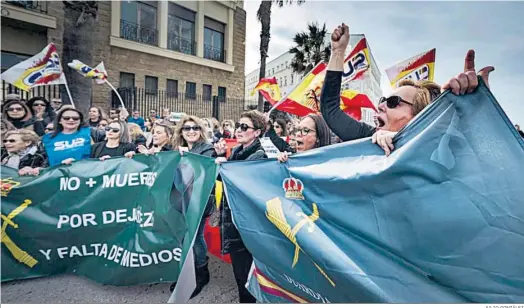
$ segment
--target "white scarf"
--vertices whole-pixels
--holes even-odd
[[[7,157],[2,160],[2,165],[18,170],[19,168],[20,163],[21,159],[30,154],[33,155],[37,152],[37,148],[36,146],[32,146],[28,148],[27,148],[19,153],[10,153]]]

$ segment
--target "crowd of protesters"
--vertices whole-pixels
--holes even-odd
[[[136,154],[154,155],[159,152],[171,151],[188,152],[215,158],[218,164],[227,161],[257,160],[267,158],[266,150],[262,144],[262,138],[269,139],[280,153],[276,158],[281,162],[287,161],[291,155],[330,145],[334,143],[369,137],[389,155],[394,149],[392,137],[445,90],[449,90],[458,95],[472,92],[479,85],[473,62],[475,54],[471,50],[466,57],[465,71],[452,78],[442,87],[432,82],[403,81],[389,96],[380,99],[374,127],[351,118],[339,108],[344,56],[349,37],[349,29],[343,24],[333,31],[331,57],[320,98],[321,114],[312,114],[300,119],[277,111],[269,115],[254,111],[246,111],[235,121],[228,119],[221,122],[213,118],[202,119],[192,115],[178,114],[174,117],[168,108],[163,109],[160,116],[156,110],[150,110],[146,117],[142,117],[139,110],[133,110],[129,115],[125,109],[112,108],[107,115],[101,108],[91,107],[86,117],[78,110],[62,103],[60,99],[54,99],[50,102],[43,97],[34,97],[26,102],[15,96],[10,96],[2,103],[1,152],[2,165],[19,170],[19,175],[36,176],[46,167],[72,163],[83,159],[94,158],[102,161],[115,157],[132,158]],[[229,206],[224,198],[220,213],[222,251],[231,255],[233,270],[239,293],[240,303],[250,303],[256,301],[245,287],[253,257],[244,245],[234,224]],[[193,295],[197,295],[210,280],[206,243],[204,239],[204,221],[212,211],[215,198],[211,196],[194,244],[197,285]],[[488,66],[479,72],[487,84],[487,77],[492,68]],[[229,149],[226,139],[236,139],[236,147]],[[518,132],[524,137],[524,133],[515,125]]]

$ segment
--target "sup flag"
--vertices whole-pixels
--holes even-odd
[[[433,81],[434,75],[434,68],[436,56],[436,50],[435,48],[431,50],[420,54],[400,62],[385,70],[392,87],[396,88],[400,81],[407,79],[415,81],[419,81],[423,80],[428,81]]]
[[[276,77],[270,78],[262,78],[257,85],[253,90],[251,94],[253,96],[257,91],[269,102],[273,105],[277,103],[281,98],[281,94],[279,86]]]
[[[41,52],[26,60],[12,67],[3,73],[2,73],[1,78],[9,83],[22,90],[27,91],[34,87],[45,85],[66,84],[66,80],[64,75],[59,56],[54,43],[49,43]]]
[[[320,94],[324,81],[327,68],[327,63],[321,62],[314,67],[303,79],[299,85],[294,89],[282,100],[278,104],[274,105],[276,109],[300,116],[305,116],[312,113],[320,112]],[[343,82],[347,82],[361,78],[371,65],[370,56],[366,38],[362,38],[355,46],[346,58],[344,63]]]
[[[341,92],[341,101],[340,108],[347,114],[356,120],[360,121],[362,117],[362,108],[366,108],[371,109],[377,112],[376,108],[371,101],[367,95],[353,90],[345,90]]]
[[[94,69],[78,60],[74,60],[70,63],[67,63],[69,67],[77,71],[85,77],[94,79],[97,84],[102,84],[106,82],[107,78],[107,72],[103,62],[99,63]]]
[[[259,303],[465,303],[524,303],[524,189],[524,141],[483,82],[479,80],[479,88],[471,94],[456,96],[448,91],[425,109],[393,138],[395,149],[387,158],[383,150],[367,138],[316,149],[292,156],[285,165],[272,160],[234,162],[221,165],[221,175],[235,224],[246,247],[254,259],[247,287]]]

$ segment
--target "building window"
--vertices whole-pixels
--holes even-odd
[[[195,28],[195,12],[191,11],[176,4],[169,2],[168,29],[168,38],[167,47],[168,49],[192,55],[196,55]]]
[[[142,2],[136,1],[121,1],[121,13],[120,36],[125,39],[136,41],[141,43],[153,45],[158,46],[157,16],[157,1],[147,1]]]
[[[153,76],[145,76],[145,88],[146,94],[151,95],[157,95],[158,89],[158,78]]]
[[[206,17],[205,16],[204,23],[204,58],[214,60],[214,61],[225,62],[224,38],[225,26],[224,24]]]
[[[287,86],[287,76],[284,76],[284,86]]]
[[[275,69],[273,67],[272,72],[273,76],[275,73]]]
[[[285,68],[286,68],[290,67],[288,65],[288,61],[286,61],[285,64]]]
[[[292,73],[290,76],[290,84],[293,85],[294,83],[294,77]]]
[[[220,102],[224,102],[226,101],[227,91],[225,87],[218,87],[218,98]]]
[[[196,99],[196,83],[192,82],[186,82],[186,86],[185,93],[186,99]]]
[[[178,94],[178,80],[167,79],[166,87],[167,89],[167,96],[170,97],[176,97]]]
[[[203,85],[203,89],[202,96],[203,94],[203,99],[207,101],[210,101],[212,97],[212,85],[205,84]]]
[[[134,88],[135,86],[135,75],[131,73],[121,72],[120,73],[120,80],[119,84],[120,88]]]

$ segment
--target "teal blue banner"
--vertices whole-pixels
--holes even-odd
[[[247,248],[254,256],[255,264],[249,280],[249,289],[259,302],[282,303],[292,302],[339,303],[523,303],[524,296],[524,142],[487,88],[483,84],[475,93],[459,97],[447,92],[394,137],[395,151],[388,157],[370,138],[311,151],[291,157],[285,165],[272,160],[224,164],[221,173],[236,225]]]

